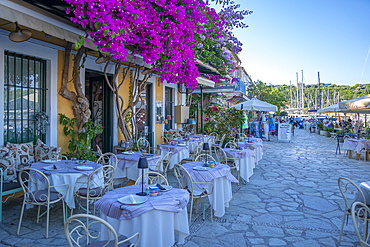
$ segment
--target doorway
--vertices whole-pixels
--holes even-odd
[[[165,87],[165,117],[167,120],[167,124],[165,124],[165,129],[167,130],[172,129],[173,125],[173,115],[174,101],[173,92],[173,88]]]
[[[95,125],[103,126],[103,132],[97,136],[92,140],[92,149],[97,152],[97,146],[99,146],[103,153],[112,151],[112,146],[113,141],[112,137],[113,129],[113,96],[111,91],[105,80],[104,74],[101,72],[85,69],[85,94],[89,102],[91,113],[91,119]],[[108,77],[111,82],[113,76],[109,74]]]
[[[152,148],[154,144],[154,134],[152,130],[153,123],[152,118],[153,114],[152,109],[152,101],[153,97],[152,92],[152,83],[147,83],[145,91],[141,92],[142,102],[138,105],[136,106],[136,110],[140,110],[137,115],[137,120],[136,118],[137,124],[138,132],[138,137],[145,137],[149,142]],[[143,104],[142,108],[141,105],[142,104]]]

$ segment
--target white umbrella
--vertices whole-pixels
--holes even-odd
[[[352,99],[340,102],[339,104],[339,108],[344,109],[369,109],[370,107],[370,95],[366,95],[366,96],[359,97]]]
[[[318,110],[317,112],[320,113],[339,112],[346,113],[370,113],[370,109],[342,109],[339,107],[340,103],[338,104],[339,103],[332,105]]]
[[[276,112],[277,110],[277,106],[271,104],[257,99],[258,98],[252,98],[251,100],[236,104],[236,105],[231,106],[232,108],[234,107],[240,109],[243,104],[243,110],[250,111],[272,111]]]

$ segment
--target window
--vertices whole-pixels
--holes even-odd
[[[46,94],[46,60],[5,51],[4,60],[4,143],[23,143],[31,141],[35,143],[38,138],[45,142],[45,135],[36,132],[35,123],[35,114],[42,112],[45,112]]]

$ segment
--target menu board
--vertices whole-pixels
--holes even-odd
[[[278,126],[278,141],[291,141],[291,136],[292,130],[291,132],[292,125],[288,123],[279,123]]]

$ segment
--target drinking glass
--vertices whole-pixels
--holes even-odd
[[[77,162],[77,158],[76,157],[72,157],[71,160],[73,162]]]

